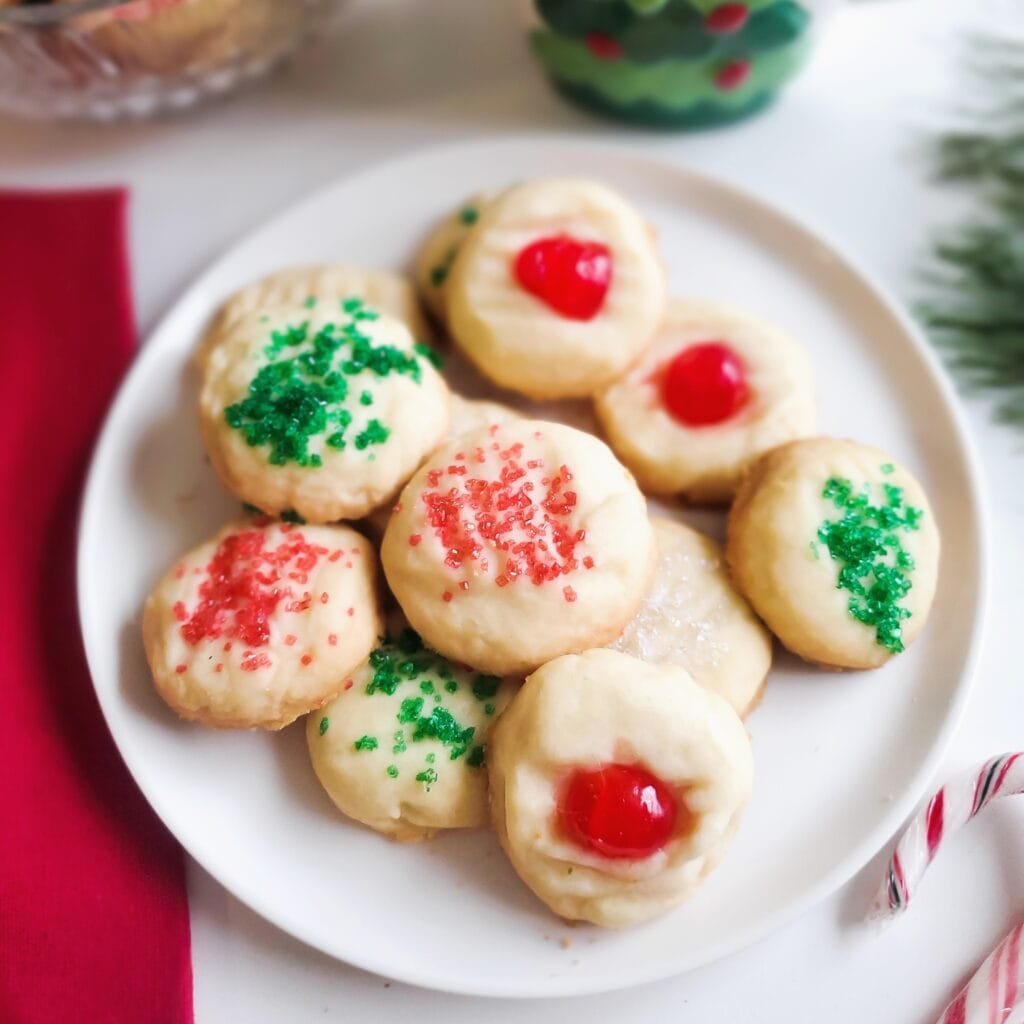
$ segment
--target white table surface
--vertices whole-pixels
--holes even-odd
[[[0,185],[49,186],[126,182],[134,188],[133,236],[137,307],[146,332],[187,281],[242,232],[317,186],[385,157],[435,142],[506,132],[566,132],[613,138],[749,186],[799,212],[839,241],[901,295],[911,294],[913,264],[930,228],[954,215],[958,199],[927,184],[920,143],[956,92],[956,41],[971,24],[1021,0],[914,0],[856,5],[839,11],[811,66],[774,109],[746,126],[694,136],[624,131],[577,113],[550,94],[527,55],[512,0],[355,0],[346,33],[318,47],[269,83],[187,118],[125,126],[45,126],[0,119]],[[600,997],[527,1003],[447,996],[395,984],[331,961],[265,923],[192,864],[189,879],[198,1024],[422,1021],[560,1023],[565,1019],[637,1022],[686,1021],[736,1024],[826,1020],[831,1024],[929,1024],[955,989],[1024,911],[1024,801],[1002,801],[991,808],[944,849],[907,917],[883,929],[862,923],[885,853],[842,890],[793,925],[735,956],[674,980]],[[985,402],[970,402],[969,420],[986,469],[993,554],[992,597],[983,653],[972,701],[943,766],[943,776],[1000,751],[1024,747],[1024,689],[1015,633],[1024,619],[1024,446],[1020,435],[991,425]]]

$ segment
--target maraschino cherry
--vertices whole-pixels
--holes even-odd
[[[668,364],[664,371],[662,383],[662,395],[664,403],[673,417],[685,426],[703,426],[721,423],[732,417],[743,407],[749,396],[744,365],[735,352],[722,341],[710,341],[692,345],[679,352]]]
[[[576,769],[567,780],[561,794],[558,811],[561,828],[578,845],[608,858],[617,859],[640,859],[648,857],[662,849],[674,834],[679,817],[689,813],[684,804],[679,806],[670,788],[651,772],[637,764],[609,763],[595,769]]]
[[[608,247],[601,243],[578,240],[565,234],[540,239],[523,248],[515,259],[514,271],[518,284],[567,319],[586,321],[593,319],[601,309],[612,280],[612,256]]]

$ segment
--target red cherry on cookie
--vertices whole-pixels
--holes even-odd
[[[675,356],[665,369],[662,385],[663,402],[674,418],[686,426],[702,426],[720,423],[730,418],[743,406],[749,395],[743,363],[732,349],[721,341],[699,343],[685,348]]]
[[[738,88],[748,80],[752,67],[750,60],[744,59],[737,59],[722,65],[715,74],[714,79],[715,84],[720,90],[728,91]]]
[[[709,12],[705,19],[705,26],[708,31],[715,34],[730,34],[740,30],[746,22],[749,14],[747,4],[736,2],[727,2],[719,5]]]
[[[638,859],[650,856],[663,848],[673,835],[679,815],[675,798],[664,782],[639,765],[612,763],[593,770],[576,769],[568,779],[562,792],[558,811],[560,823],[565,833],[581,847],[614,859]],[[688,814],[684,804],[681,811]]]
[[[612,280],[612,257],[609,248],[601,243],[580,241],[564,234],[540,239],[523,248],[515,259],[514,267],[515,277],[521,286],[565,318],[583,321],[592,320],[601,309]]]
[[[612,36],[602,32],[594,32],[586,36],[584,42],[590,52],[599,59],[612,61],[621,58],[623,54],[622,44]]]

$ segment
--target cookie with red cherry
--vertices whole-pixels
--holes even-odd
[[[450,659],[496,676],[522,676],[555,656],[612,642],[636,611],[650,583],[654,565],[654,539],[644,499],[631,476],[600,439],[562,424],[524,419],[497,423],[459,438],[433,453],[403,489],[383,539],[381,558],[388,584],[410,623],[430,646]]]
[[[648,493],[679,496],[694,502],[722,503],[732,498],[744,468],[764,452],[780,444],[813,434],[816,418],[812,370],[802,348],[783,331],[748,314],[714,304],[685,300],[672,300],[668,315],[653,344],[636,365],[595,399],[596,412],[611,445]]]
[[[652,232],[640,214],[615,192],[602,184],[580,179],[537,180],[509,188],[484,208],[477,222],[459,246],[447,283],[447,319],[453,338],[482,373],[496,383],[537,399],[590,396],[623,373],[644,352],[665,315],[666,279]]]
[[[143,639],[156,690],[180,717],[214,727],[279,729],[337,695],[349,673],[369,655],[383,626],[378,608],[376,555],[368,541],[353,529],[341,526],[300,526],[263,519],[234,523],[178,560],[158,583],[146,601],[143,614]]]
[[[616,651],[594,650],[553,660],[530,676],[490,734],[488,757],[493,825],[505,850],[521,879],[559,916],[613,928],[650,920],[685,900],[724,856],[753,788],[753,757],[744,724],[724,699],[697,684],[681,666],[647,664]]]

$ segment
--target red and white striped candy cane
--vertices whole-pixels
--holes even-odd
[[[944,1011],[937,1024],[1004,1024],[1011,1013],[1021,1002],[1024,994],[1021,990],[1021,944],[1024,923],[1020,923],[1008,934]]]
[[[875,907],[884,913],[895,914],[906,908],[922,877],[946,837],[970,820],[995,798],[1024,792],[1024,753],[1011,753],[992,758],[977,770],[959,777],[938,790],[922,808],[904,831],[892,856]],[[944,1011],[937,1024],[1003,1024],[1015,1008],[1024,1002],[1024,989],[1021,985],[1024,922],[1008,934]]]
[[[977,814],[995,798],[1024,792],[1024,753],[1008,753],[991,759],[975,771],[963,775],[940,788],[914,817],[903,833],[891,858],[885,878],[876,900],[876,908],[884,914],[895,914],[905,909],[928,867],[943,841]]]

